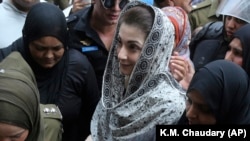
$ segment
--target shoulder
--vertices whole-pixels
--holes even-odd
[[[62,115],[59,109],[56,105],[52,104],[40,104],[40,111],[42,119],[41,118],[44,129],[45,140],[47,140],[60,141],[62,138],[63,129],[62,122]]]
[[[78,21],[80,17],[80,15],[78,14],[73,14],[69,15],[67,18],[66,16],[66,20],[67,24],[70,24]]]
[[[75,67],[84,69],[88,69],[91,65],[89,61],[85,55],[79,51],[75,49],[71,48],[68,50],[69,60],[69,64],[70,68]]]
[[[88,59],[87,58],[84,54],[77,50],[73,48],[69,48],[68,53],[69,51],[69,56],[70,60],[73,60],[78,62],[82,62],[82,60],[84,60]],[[79,60],[80,58],[81,60]]]
[[[198,44],[202,41],[207,40],[211,40],[211,39],[215,40],[219,40],[222,39],[223,35],[223,22],[221,21],[216,21],[214,22],[210,22],[204,25],[202,29],[193,37],[192,37],[191,41],[189,45],[191,51],[192,53],[192,51],[197,45]]]
[[[11,14],[19,12],[22,13],[16,8],[15,7],[10,1],[4,1],[0,3],[0,14],[1,12],[0,16],[3,17],[5,17],[10,14],[11,13],[13,13]],[[6,14],[7,12],[7,15]]]
[[[73,7],[73,5],[71,5],[69,6],[64,9],[63,8],[63,12],[66,18],[67,17],[69,16],[71,11]]]
[[[70,14],[67,18],[66,16],[67,25],[68,24],[74,23],[78,21],[82,18],[84,19],[88,17],[88,14],[91,9],[91,7],[86,7],[88,8],[85,8],[75,13]]]
[[[3,11],[4,11],[4,7],[5,3],[3,2],[1,3],[0,4],[0,10]]]
[[[218,21],[214,22],[210,22],[205,25],[204,26],[202,30],[198,33],[196,38],[205,37],[207,39],[215,39],[222,35],[223,29],[223,22],[221,21]]]
[[[44,132],[44,140],[46,140],[61,141],[62,139],[63,128],[62,121],[62,116],[61,112],[58,107],[54,104],[40,104],[40,108],[41,118],[42,116],[41,122]]]
[[[221,21],[213,21],[215,22],[210,22],[204,25],[200,31],[192,37],[191,41],[189,45],[190,46],[192,46],[198,42],[202,40],[211,39],[219,39],[222,35],[223,37],[223,22]]]
[[[68,76],[69,80],[73,80],[77,83],[81,82],[83,80],[90,77],[93,77],[94,71],[92,66],[86,56],[80,52],[72,48],[68,50],[68,55],[67,72],[67,78]],[[76,81],[76,80],[80,80],[77,82]]]

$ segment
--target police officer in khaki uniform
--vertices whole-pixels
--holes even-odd
[[[201,27],[207,23],[213,21],[217,21],[221,20],[221,18],[216,16],[216,11],[219,4],[221,0],[205,0],[202,2],[192,6],[193,8],[191,12],[189,13],[189,17],[191,28],[192,32],[193,31],[197,28]]]

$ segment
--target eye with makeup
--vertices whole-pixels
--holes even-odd
[[[9,138],[14,141],[18,139],[23,135],[21,134],[17,134],[19,135],[10,136]]]
[[[195,107],[195,109],[202,113],[207,114],[211,114],[212,112],[211,108],[207,105],[205,104],[201,104],[194,102],[188,97],[186,100],[186,106],[188,110],[190,107],[191,106]]]
[[[121,37],[118,35],[117,43],[117,47],[120,48],[122,45]]]
[[[192,100],[188,97],[186,99],[186,106],[190,106],[192,104]]]
[[[32,48],[33,47],[38,51],[45,51],[49,49],[50,49],[54,51],[58,51],[64,48],[63,45],[60,45],[52,47],[47,47],[39,45],[40,44],[31,43]]]
[[[234,19],[236,23],[243,25],[247,23],[246,22],[240,19],[236,18]],[[232,20],[234,18],[231,16],[226,16],[226,20]]]
[[[211,107],[210,109],[208,105],[197,105],[200,112],[204,113],[205,114],[212,114],[212,112]]]
[[[27,131],[25,130],[21,131],[19,131],[21,132],[7,137],[12,141],[17,141],[21,139],[22,137],[23,139],[24,133]]]
[[[235,21],[239,24],[243,24],[241,25],[246,24],[246,22],[240,19],[236,18]]]
[[[229,46],[229,50],[227,51],[231,51],[235,56],[242,57],[243,56],[242,51],[243,50],[237,49],[242,47],[239,47],[235,48],[237,47],[233,47]]]
[[[232,18],[232,16],[226,16],[227,21],[228,20],[231,20]]]
[[[123,45],[124,44],[125,48],[130,52],[134,53],[139,51],[139,53],[142,49],[142,44],[141,46],[138,42],[134,41],[127,41],[126,43],[123,43],[120,36],[118,36],[117,42],[118,40],[117,45],[117,49],[119,50]]]
[[[236,56],[242,57],[242,51],[237,49],[232,49],[233,54]]]
[[[42,51],[46,50],[46,48],[32,42],[30,45],[32,45],[30,46],[34,48],[38,51]]]
[[[128,48],[131,52],[135,52],[139,51],[139,53],[142,49],[143,48],[135,43],[129,43]]]

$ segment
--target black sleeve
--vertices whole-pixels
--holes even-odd
[[[68,66],[67,77],[66,81],[64,84],[64,90],[60,93],[61,97],[60,101],[61,105],[66,105],[61,107],[64,117],[63,121],[64,121],[65,132],[67,132],[67,140],[85,140],[90,133],[90,124],[92,116],[98,103],[100,99],[100,94],[97,83],[96,77],[92,66],[89,62],[86,56],[74,49],[69,49],[69,53],[70,57]]]
[[[1,61],[12,52],[15,51],[23,52],[24,48],[23,50],[23,42],[22,38],[20,38],[18,39],[12,43],[12,44],[7,47],[3,48],[0,49],[0,61]]]
[[[89,64],[89,68],[85,76],[86,83],[85,90],[84,94],[82,99],[84,100],[82,105],[83,109],[84,112],[80,113],[83,114],[83,126],[86,127],[82,130],[85,130],[81,133],[85,134],[84,137],[86,138],[90,133],[90,124],[92,116],[98,103],[100,99],[100,93],[99,91],[97,82],[93,67],[92,67],[90,63]]]

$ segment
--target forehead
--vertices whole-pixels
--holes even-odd
[[[229,45],[230,47],[239,49],[240,51],[243,47],[241,43],[241,40],[239,38],[235,37],[236,38],[233,38]]]
[[[38,39],[31,41],[31,45],[35,46],[46,47],[60,47],[58,46],[62,47],[63,45],[63,43],[59,40],[56,38],[52,36],[45,36],[43,37],[42,37]]]
[[[191,0],[174,0],[174,2],[179,4],[184,3],[191,2]]]
[[[191,90],[191,91],[187,93],[187,95],[192,101],[192,102],[200,104],[204,104],[205,102],[204,98],[202,98],[204,97],[200,94],[201,93],[196,90]]]

